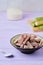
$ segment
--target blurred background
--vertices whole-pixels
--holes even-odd
[[[0,11],[6,11],[7,8],[10,7],[18,8],[23,10],[24,11],[29,12],[27,11],[36,12],[34,11],[38,12],[36,11],[42,12],[43,10],[43,0],[0,0]]]

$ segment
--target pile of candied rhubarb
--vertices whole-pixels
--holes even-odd
[[[43,41],[39,38],[39,36],[31,34],[21,34],[15,41],[14,39],[14,44],[18,47],[25,49],[30,49],[37,48],[41,46]]]

